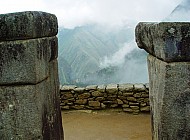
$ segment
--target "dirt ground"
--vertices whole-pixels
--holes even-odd
[[[150,116],[151,115],[147,114],[134,115],[122,112],[104,111],[93,111],[87,110],[89,111],[72,111],[62,112],[62,117],[65,139],[63,140],[151,140],[151,131],[150,120]]]

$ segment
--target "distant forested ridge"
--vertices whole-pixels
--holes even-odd
[[[139,61],[140,66],[143,60],[143,64],[145,63],[146,53],[136,48],[123,58],[125,60],[120,64],[112,64],[104,65],[105,58],[111,59],[114,54],[121,49],[128,43],[134,40],[134,33],[133,28],[126,26],[111,29],[96,25],[90,25],[78,27],[71,29],[60,28],[58,36],[59,40],[59,70],[60,80],[61,84],[75,84],[79,85],[94,84],[119,83],[118,82],[122,81],[126,74],[127,73],[122,73],[127,70],[125,65],[129,65],[129,61]]]

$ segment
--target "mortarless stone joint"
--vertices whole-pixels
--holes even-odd
[[[59,103],[59,86],[57,58],[58,50],[57,39],[56,35],[58,30],[57,19],[55,15],[43,12],[33,11],[26,12],[22,12],[0,15],[0,139],[5,140],[47,140],[63,140],[63,133],[60,108]]]
[[[146,50],[149,54],[148,58],[149,80],[149,91],[150,103],[152,118],[152,126],[153,140],[190,140],[190,113],[189,109],[190,103],[190,23],[184,22],[162,22],[160,23],[139,23],[136,28],[136,41],[139,47]]]

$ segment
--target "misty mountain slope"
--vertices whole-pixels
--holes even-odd
[[[130,29],[126,28],[122,28],[122,30],[111,30],[105,29],[99,26],[93,25],[89,25],[91,26],[87,26],[77,27],[73,29],[67,29],[61,28],[58,35],[59,41],[59,55],[64,61],[62,62],[60,58],[59,61],[59,71],[62,83],[71,83],[74,81],[82,81],[89,73],[93,73],[99,70],[100,61],[106,56],[110,56],[115,52],[121,48],[124,42],[128,41],[131,37],[130,33],[131,33]],[[63,72],[65,68],[61,66],[68,64],[71,69],[70,76],[67,77],[71,77],[69,81],[65,81],[69,78],[65,78],[66,80],[63,80],[64,75]],[[66,63],[64,64],[61,63]]]
[[[62,68],[60,69],[59,70],[59,75],[60,83],[63,83],[68,84],[72,81],[71,78],[72,80],[71,74],[72,76],[72,70],[70,66],[67,62],[68,61],[65,61],[63,57],[59,56],[58,62],[59,66],[59,68]]]
[[[183,22],[190,21],[190,0],[183,0],[171,13],[166,19],[163,20],[165,21],[179,21]]]
[[[82,82],[84,83],[97,84],[104,84],[117,83],[115,84],[122,83],[145,83],[148,81],[147,64],[146,62],[147,54],[144,50],[141,50],[137,48],[135,48],[133,49],[127,53],[127,51],[123,52],[125,54],[121,63],[112,61],[112,58],[116,56],[113,56],[118,52],[114,53],[109,62],[105,61],[101,65],[101,69],[93,73],[88,73]],[[118,59],[120,58],[115,58]]]

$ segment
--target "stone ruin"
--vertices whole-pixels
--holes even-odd
[[[42,12],[23,12],[0,15],[0,139],[5,140],[23,139],[34,140],[63,140],[63,134],[59,98],[59,87],[57,58],[58,54],[58,45],[56,36],[58,31],[57,19],[54,15]],[[190,23],[182,23],[176,22],[172,23],[164,22],[160,23],[139,23],[136,28],[136,40],[139,47],[144,49],[149,53],[148,57],[149,79],[149,94],[152,119],[152,140],[190,140],[190,61]],[[62,92],[76,92],[77,100],[82,101],[88,96],[93,98],[93,102],[89,102],[88,105],[92,108],[97,106],[91,103],[98,103],[98,107],[101,107],[101,103],[99,100],[99,87],[87,94],[88,88],[82,89],[86,94],[78,94],[80,90],[76,87],[72,89],[61,89]],[[83,107],[87,104],[82,105],[75,102],[74,107],[78,106]],[[117,97],[119,97],[119,89],[117,86]],[[63,100],[68,99],[64,94]],[[106,88],[104,92],[110,92]],[[79,96],[84,99],[79,99]]]
[[[148,58],[149,80],[149,86],[150,101],[152,120],[152,140],[190,140],[190,23],[181,22],[162,22],[160,23],[139,23],[136,28],[136,41],[139,47],[146,50],[149,53]]]
[[[63,140],[63,134],[59,98],[59,87],[57,58],[58,54],[58,44],[56,35],[58,31],[57,19],[55,15],[50,14],[43,12],[31,12],[23,12],[0,15],[0,139],[5,140]]]
[[[141,112],[150,112],[149,99],[149,88],[148,84],[131,84],[127,83],[129,84],[119,84],[97,85],[89,85],[85,87],[79,87],[72,85],[72,86],[67,85],[61,86],[60,91],[60,97],[61,103],[60,105],[62,110],[71,110],[69,109],[76,110],[100,110],[113,109],[117,109],[118,111],[122,111],[135,114],[136,115],[140,113]]]

